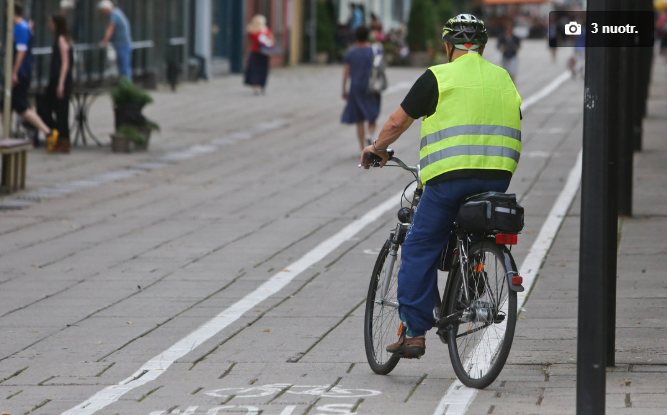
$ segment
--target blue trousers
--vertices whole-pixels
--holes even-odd
[[[446,245],[462,199],[469,196],[490,191],[506,192],[511,179],[487,180],[466,178],[468,179],[453,179],[426,186],[411,227],[401,249],[401,265],[398,276],[398,291],[399,313],[406,326],[408,336],[422,336],[435,325],[433,311],[438,295],[437,276],[439,256]]]
[[[125,76],[132,80],[132,67],[131,63],[133,46],[127,46],[125,47],[116,48],[117,58],[117,62],[119,77]]]

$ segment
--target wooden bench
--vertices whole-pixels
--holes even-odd
[[[25,188],[27,160],[27,151],[33,147],[29,140],[17,139],[0,139],[0,153],[2,156],[2,173],[1,186],[4,192],[9,193]]]

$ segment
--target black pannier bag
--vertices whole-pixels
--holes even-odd
[[[515,234],[520,232],[524,226],[524,208],[517,203],[515,194],[508,194],[497,192],[487,192],[466,198],[460,208],[458,217],[456,222],[465,230],[470,232],[489,233],[508,233]]]

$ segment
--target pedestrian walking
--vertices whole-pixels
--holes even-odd
[[[132,52],[133,48],[132,43],[131,29],[129,21],[121,9],[115,6],[111,0],[101,0],[98,7],[101,11],[109,20],[103,40],[99,44],[101,48],[106,48],[110,42],[115,49],[117,56],[117,64],[120,77],[125,76],[132,80]]]
[[[262,15],[255,15],[251,21],[247,28],[248,35],[250,42],[250,54],[247,65],[245,75],[245,84],[252,87],[255,95],[264,94],[269,71],[270,55],[274,45],[274,37],[270,30],[266,24],[266,18]]]
[[[582,24],[581,34],[575,37],[575,46],[573,54],[569,61],[569,68],[572,74],[572,77],[575,78],[579,73],[583,78],[585,71],[585,58],[586,36],[586,31],[585,24]]]
[[[350,17],[350,23],[351,34],[355,34],[357,29],[365,24],[364,12],[361,5],[354,3],[350,3],[351,16]]]
[[[11,106],[12,110],[19,114],[22,120],[29,123],[38,129],[47,136],[47,151],[50,152],[54,150],[58,137],[58,131],[47,126],[35,111],[30,108],[28,97],[31,81],[33,60],[32,45],[33,41],[31,28],[27,21],[23,18],[23,5],[17,1],[14,6],[14,29],[13,60],[14,64],[12,72],[12,87]],[[4,94],[0,99],[0,113],[4,108]]]
[[[385,40],[385,36],[382,23],[378,16],[371,12],[371,29],[373,40],[375,44],[382,44]]]
[[[509,73],[513,82],[516,82],[518,67],[518,54],[521,44],[520,40],[513,32],[513,25],[511,22],[506,25],[504,33],[499,39],[497,47],[503,53],[501,66]]]
[[[343,91],[342,95],[347,104],[342,115],[342,124],[356,124],[359,144],[362,150],[367,143],[371,143],[376,127],[376,121],[380,113],[381,95],[375,92],[369,92],[369,82],[376,54],[381,53],[379,49],[373,48],[369,42],[369,30],[363,25],[354,32],[356,41],[347,52],[344,58]],[[365,123],[368,123],[368,135],[366,135]],[[349,90],[347,86],[348,78],[350,81]]]
[[[44,97],[44,109],[41,115],[48,126],[59,131],[58,140],[53,151],[55,152],[68,154],[70,150],[69,117],[69,102],[71,97],[73,80],[72,75],[73,52],[72,47],[72,40],[68,30],[66,17],[59,15],[52,15],[48,21],[49,29],[54,33],[54,40],[52,48],[49,82]]]
[[[551,51],[552,59],[552,63],[555,63],[557,59],[558,41],[558,23],[555,15],[550,18],[548,29],[548,38],[549,46]]]

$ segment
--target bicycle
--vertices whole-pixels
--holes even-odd
[[[508,246],[517,244],[517,232],[513,234],[499,232],[473,231],[464,228],[459,217],[454,225],[449,240],[439,259],[439,270],[449,272],[442,298],[438,298],[434,309],[435,327],[442,342],[448,345],[450,359],[458,379],[466,386],[479,389],[489,386],[499,375],[508,357],[514,335],[517,316],[517,292],[524,291],[522,281]],[[408,232],[425,188],[420,181],[419,168],[409,166],[394,156],[391,149],[390,154],[391,166],[400,167],[414,175],[415,179],[405,188],[401,198],[401,208],[398,213],[399,222],[386,241],[376,261],[370,283],[366,305],[364,327],[365,349],[369,365],[376,374],[387,375],[395,368],[402,356],[385,352],[386,347],[397,340],[397,336],[405,334],[405,328],[399,317],[397,294],[397,275],[400,268],[400,250]],[[366,153],[366,160],[370,160],[369,166],[378,168],[381,160],[376,154]],[[488,199],[509,200],[515,195],[493,194]],[[410,202],[406,194],[408,188],[417,181],[417,186]],[[484,203],[485,193],[465,200],[483,199],[469,204]],[[523,208],[517,205],[521,210],[521,229],[523,226]],[[496,207],[497,212],[511,209]],[[409,202],[409,206],[403,206],[404,201]]]

